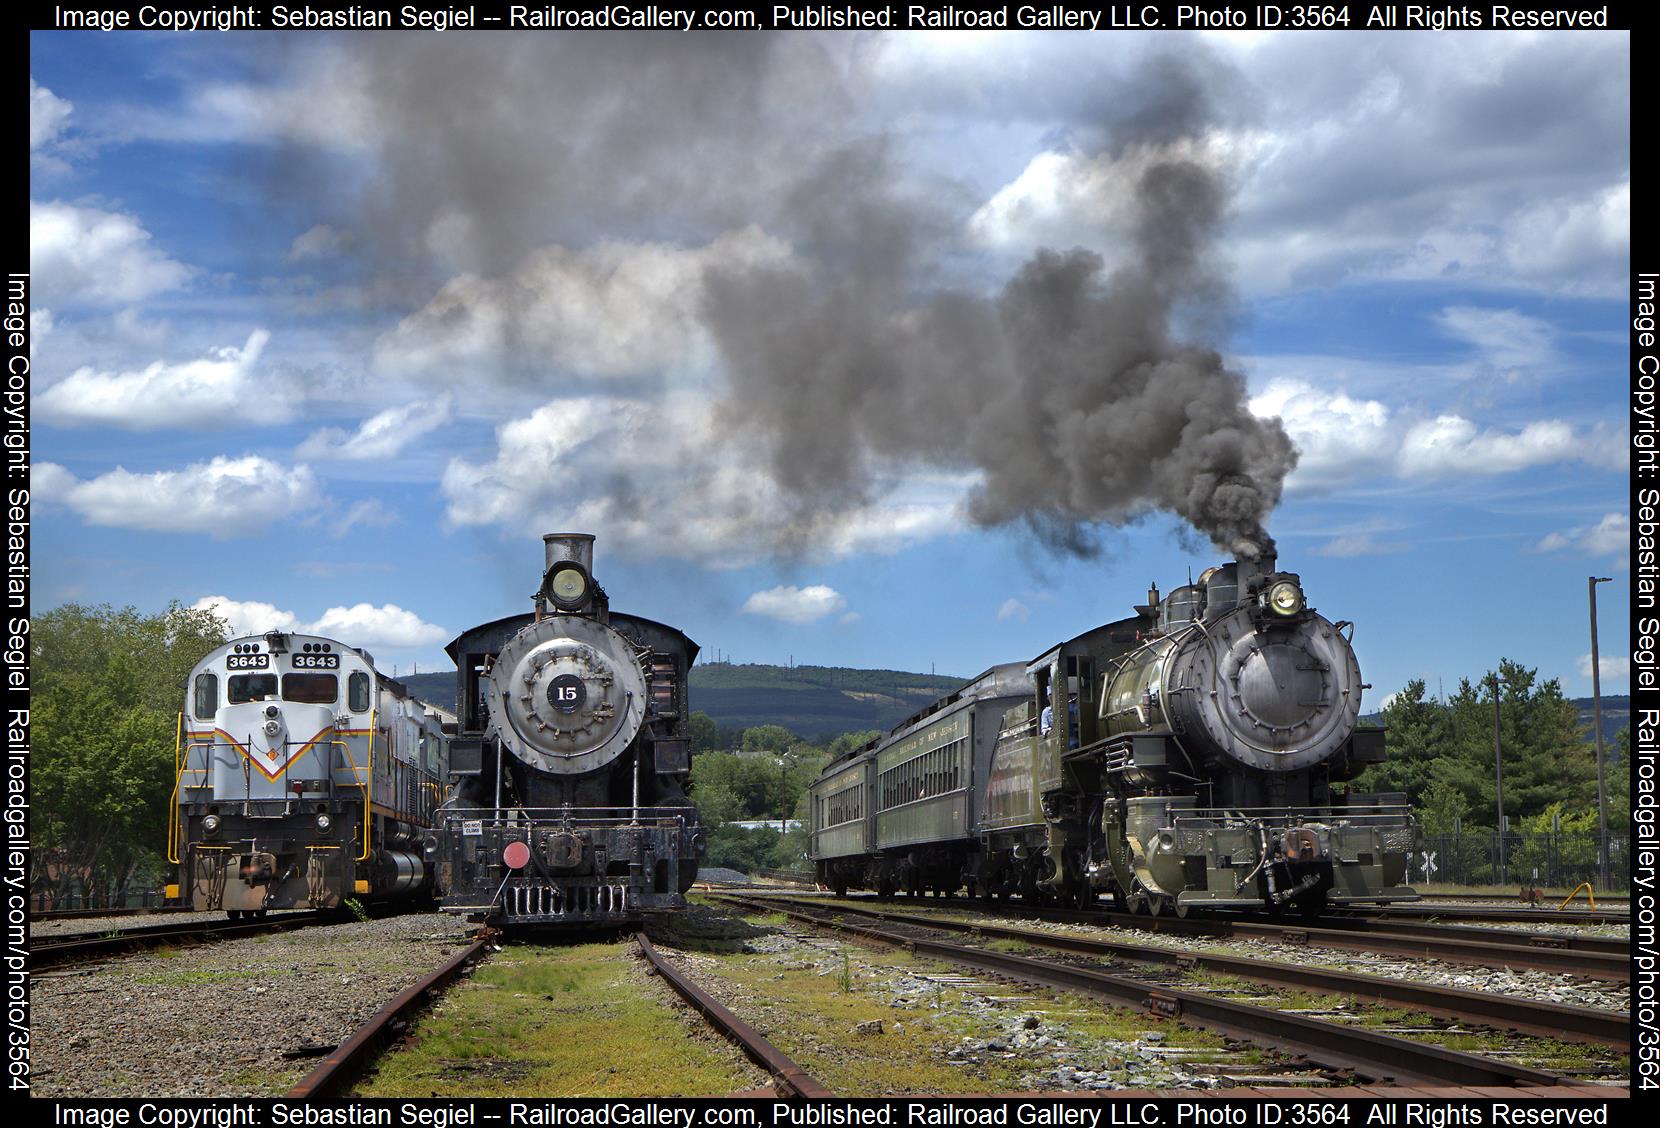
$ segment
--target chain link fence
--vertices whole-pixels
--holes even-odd
[[[1629,834],[1608,834],[1608,880],[1602,881],[1598,834],[1506,832],[1503,836],[1501,859],[1500,836],[1492,831],[1463,831],[1439,834],[1419,833],[1410,868],[1409,879],[1415,883],[1571,888],[1589,880],[1595,889],[1624,890],[1630,883]]]

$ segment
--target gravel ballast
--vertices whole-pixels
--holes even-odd
[[[44,1096],[266,1096],[282,1094],[393,997],[467,944],[473,927],[454,916],[426,912],[381,920],[327,925],[38,973],[32,982],[34,1094]]]

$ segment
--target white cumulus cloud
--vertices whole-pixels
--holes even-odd
[[[336,637],[356,645],[376,644],[395,647],[411,647],[435,645],[446,641],[450,634],[443,628],[423,621],[417,614],[390,603],[379,606],[361,602],[348,607],[331,607],[308,627],[311,632]]]
[[[415,613],[391,603],[376,606],[365,602],[328,608],[315,621],[304,621],[295,613],[262,601],[238,601],[222,595],[208,595],[192,604],[193,609],[213,611],[226,620],[233,635],[240,636],[276,630],[324,635],[353,646],[421,647],[435,645],[446,640],[450,634],[444,628],[424,621]]]
[[[700,318],[704,274],[712,267],[743,267],[785,260],[788,247],[753,228],[724,234],[705,246],[688,248],[656,243],[604,243],[580,251],[552,245],[533,252],[513,275],[496,279],[467,274],[452,279],[423,308],[405,318],[376,343],[375,361],[380,370],[451,378],[457,369],[487,374],[517,354],[535,356],[543,366],[599,376],[620,376],[682,367],[711,352]]]
[[[1554,531],[1542,538],[1534,548],[1539,552],[1552,552],[1574,550],[1593,556],[1614,556],[1618,564],[1626,563],[1626,558],[1629,553],[1631,532],[1629,515],[1622,513],[1610,513],[1605,515],[1594,525]]]
[[[256,377],[256,366],[270,334],[262,329],[253,331],[241,347],[220,347],[204,357],[177,363],[156,361],[141,369],[111,372],[84,367],[42,392],[36,404],[46,420],[64,424],[91,424],[139,430],[179,427],[196,429],[241,424],[267,424],[285,422],[294,412],[293,396],[278,383]]]
[[[690,559],[711,567],[739,567],[781,552],[833,559],[864,551],[891,552],[962,526],[961,503],[972,482],[950,476],[896,481],[884,496],[839,513],[801,517],[764,470],[726,440],[709,402],[700,396],[669,396],[654,400],[615,396],[560,397],[497,429],[495,458],[481,462],[452,458],[442,478],[447,520],[453,525],[605,528],[608,542],[620,552]]]
[[[811,623],[843,609],[846,605],[845,598],[832,588],[824,585],[813,585],[808,587],[780,586],[754,593],[747,599],[742,608],[744,612],[768,617],[784,622],[800,625]]]
[[[269,603],[257,601],[237,601],[221,595],[209,595],[198,600],[191,606],[191,610],[209,610],[225,620],[233,638],[275,631],[301,631],[303,625],[294,613],[280,609]]]
[[[355,432],[349,434],[340,428],[323,428],[311,434],[296,450],[296,457],[313,459],[382,460],[397,456],[409,442],[432,431],[447,421],[451,413],[451,398],[446,395],[436,400],[414,403],[382,411],[364,421]]]
[[[1578,458],[1580,452],[1580,439],[1569,425],[1558,421],[1534,422],[1513,433],[1479,429],[1474,423],[1458,415],[1448,414],[1412,425],[1403,438],[1397,461],[1399,473],[1408,477],[1431,478],[1502,473]]]
[[[73,110],[72,103],[55,95],[51,90],[38,84],[32,75],[29,80],[29,145],[31,153],[49,147],[57,140]]]
[[[233,458],[221,456],[177,470],[135,474],[122,467],[90,479],[79,480],[62,467],[48,463],[35,467],[37,487],[44,477],[48,488],[46,500],[65,503],[89,524],[161,532],[202,533],[218,538],[252,535],[281,520],[316,508],[322,503],[313,474],[305,465],[289,468],[256,455]]]
[[[1605,683],[1611,680],[1623,680],[1628,678],[1630,673],[1630,656],[1614,656],[1598,654],[1598,663],[1601,678]],[[1592,673],[1591,655],[1586,653],[1579,656],[1577,662],[1579,673],[1586,678],[1590,678]]]
[[[996,616],[997,621],[1005,621],[1013,619],[1023,623],[1028,621],[1030,616],[1030,609],[1018,599],[1010,597],[1003,602],[998,609]]]
[[[72,300],[115,305],[135,301],[179,287],[190,278],[191,269],[175,261],[152,245],[150,233],[131,215],[56,201],[30,201],[30,264],[41,300],[51,304]]]
[[[1376,400],[1353,398],[1341,391],[1330,391],[1298,379],[1276,378],[1249,400],[1249,409],[1259,417],[1279,417],[1299,452],[1299,463],[1286,484],[1288,490],[1324,489],[1379,475],[1426,480],[1496,475],[1562,462],[1581,461],[1601,465],[1607,461],[1606,444],[1597,429],[1579,430],[1559,420],[1535,421],[1514,430],[1481,427],[1460,415],[1448,413],[1431,418],[1412,418]]]

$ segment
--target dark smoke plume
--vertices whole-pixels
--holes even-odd
[[[1106,255],[1085,249],[1038,251],[990,294],[945,281],[967,258],[962,236],[978,193],[927,178],[879,123],[900,117],[903,107],[872,105],[863,69],[884,40],[796,36],[625,36],[374,38],[352,45],[351,100],[371,123],[372,172],[347,183],[300,159],[286,162],[285,195],[324,190],[357,206],[346,223],[376,280],[426,296],[458,270],[503,276],[537,247],[638,239],[692,247],[749,226],[790,244],[787,260],[708,267],[700,316],[717,345],[727,385],[722,408],[731,442],[747,447],[796,508],[779,547],[875,499],[891,476],[922,468],[976,473],[969,515],[983,526],[1024,526],[1056,550],[1086,554],[1096,549],[1100,528],[1162,509],[1178,514],[1226,551],[1249,557],[1272,545],[1263,527],[1296,456],[1280,425],[1248,413],[1243,380],[1191,326],[1225,326],[1233,306],[1215,248],[1229,193],[1202,140],[1218,118],[1211,93],[1228,74],[1189,40],[1183,58],[1155,58],[1126,74],[1080,73],[1076,86],[1050,86],[1080,165],[1109,158],[1118,180],[1107,188],[1130,236]],[[571,379],[522,342],[544,339],[514,321],[532,315],[510,306],[498,311],[523,356],[503,358],[500,374],[564,390]],[[445,256],[432,249],[442,231],[461,231]]]
[[[733,434],[757,443],[774,476],[808,510],[849,507],[868,500],[881,465],[920,464],[980,471],[969,514],[983,526],[1023,523],[1054,549],[1087,555],[1096,546],[1092,525],[1121,523],[1155,507],[1177,513],[1224,550],[1250,559],[1273,547],[1264,527],[1297,456],[1278,421],[1255,419],[1245,406],[1244,381],[1211,347],[1178,339],[1171,326],[1176,313],[1225,321],[1231,294],[1215,263],[1215,242],[1227,200],[1222,174],[1198,156],[1206,90],[1195,73],[1165,59],[1145,78],[1156,96],[1126,117],[1114,155],[1131,173],[1132,244],[1115,270],[1091,250],[1039,251],[993,297],[912,291],[915,243],[894,213],[907,211],[878,191],[842,192],[846,170],[835,164],[814,177],[840,205],[846,221],[835,271],[823,262],[712,277],[707,313],[730,374]]]

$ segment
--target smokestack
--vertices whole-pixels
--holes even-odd
[[[572,561],[578,563],[587,575],[592,577],[593,547],[595,536],[591,534],[577,533],[552,533],[544,535],[545,560],[544,573],[560,561]]]
[[[1237,563],[1238,588],[1240,599],[1261,589],[1262,581],[1277,570],[1277,553],[1271,544],[1268,548],[1255,557],[1247,557],[1242,553]]]

